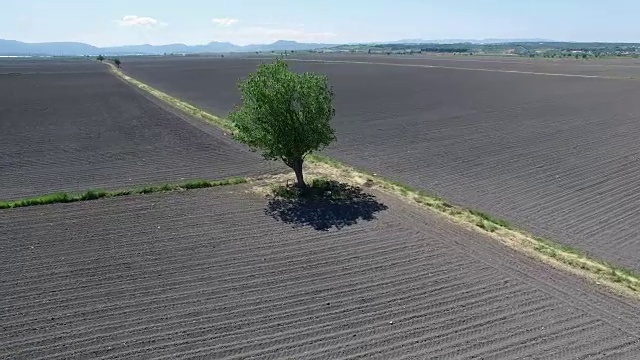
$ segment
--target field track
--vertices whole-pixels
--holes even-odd
[[[264,162],[257,154],[251,153],[217,129],[189,124],[190,120],[167,111],[109,73],[104,65],[88,61],[58,61],[0,60],[0,144],[0,200],[10,200],[60,191],[82,191],[92,188],[119,188],[150,183],[164,183],[196,178],[218,179],[233,176],[258,175],[278,168],[276,164]]]
[[[494,359],[547,358],[633,359],[640,350],[640,308],[638,304],[606,293],[580,280],[537,263],[462,228],[382,194],[376,195],[389,209],[378,214],[376,220],[326,232],[283,224],[264,214],[267,199],[247,192],[248,187],[238,186],[5,210],[0,224],[9,238],[0,244],[0,358],[157,358],[202,357],[222,359],[267,358],[489,358]]]
[[[553,76],[513,73],[366,64],[307,62],[294,61],[291,66],[298,71],[311,71],[326,74],[335,90],[337,115],[334,122],[338,135],[338,143],[327,150],[327,154],[347,163],[440,195],[454,202],[496,215],[537,234],[583,249],[592,256],[640,271],[640,193],[636,190],[640,179],[640,92],[640,81],[630,80]],[[150,58],[129,60],[124,69],[130,75],[161,90],[223,116],[240,100],[235,88],[238,78],[244,77],[264,60],[235,58]],[[552,72],[555,65],[560,73],[593,75],[590,69],[600,69],[598,76],[630,76],[636,70],[634,63],[605,62],[542,64],[503,60],[448,59],[422,60],[371,57],[372,61],[431,63],[470,67],[531,70],[531,66],[540,67],[537,71]],[[320,60],[363,60],[357,57],[324,56]]]

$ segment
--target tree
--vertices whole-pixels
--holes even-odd
[[[101,62],[105,59],[103,55],[98,55],[97,60]]]
[[[115,64],[117,68],[120,68],[121,62],[118,58],[115,58],[114,60],[114,64]]]
[[[242,103],[228,116],[238,129],[235,138],[255,150],[261,150],[264,157],[270,160],[280,159],[295,172],[298,188],[306,189],[303,174],[303,163],[306,156],[327,146],[336,139],[333,129],[330,122],[335,113],[332,103],[334,95],[326,77],[310,73],[293,73],[285,62],[279,59],[273,63],[260,65],[255,73],[250,74],[248,78],[238,84],[242,97]]]

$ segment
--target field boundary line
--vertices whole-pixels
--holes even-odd
[[[106,191],[108,190],[93,189],[82,192],[60,192],[27,198],[8,201],[0,201],[0,209],[7,209],[31,206],[94,200],[102,198],[118,197],[123,196],[148,194],[160,192],[168,192],[204,188],[243,184],[248,182],[254,180],[246,177],[233,177],[229,178],[216,180],[209,180],[203,179],[191,180],[175,183],[167,183],[160,185],[150,185],[136,186],[124,189]]]
[[[640,300],[640,274],[628,269],[591,257],[579,249],[537,236],[513,226],[508,222],[483,212],[453,204],[434,194],[411,187],[405,184],[382,177],[364,170],[357,169],[327,156],[316,154],[312,154],[307,157],[306,167],[311,175],[330,178],[360,186],[374,188],[396,196],[419,206],[426,210],[433,211],[459,225],[471,228],[525,255],[593,282],[621,294]],[[151,87],[125,74],[112,64],[108,64],[113,73],[137,87],[178,108],[195,109],[198,117],[231,133],[235,132],[235,126],[226,119],[212,115],[190,104]],[[263,177],[267,188],[283,181],[287,175],[280,174]],[[216,119],[209,122],[207,118]]]
[[[130,84],[152,95],[162,101],[185,113],[203,120],[216,126],[221,129],[232,133],[235,131],[235,127],[227,120],[211,114],[193,105],[175,98],[161,91],[127,75],[114,65],[110,63],[106,63],[111,71],[113,73]]]
[[[486,213],[448,202],[447,200],[423,190],[418,190],[402,183],[387,179],[364,170],[356,169],[333,159],[320,155],[314,154],[308,157],[310,173],[360,186],[376,189],[398,197],[421,208],[435,212],[456,224],[476,231],[495,240],[501,244],[517,251],[529,257],[606,287],[618,293],[640,300],[640,274],[629,269],[591,257],[579,249],[538,236],[517,228],[505,220],[494,217]]]
[[[340,60],[321,60],[309,59],[287,58],[286,61],[308,62],[323,63],[343,63],[347,64],[380,65],[406,67],[428,68],[469,71],[475,71],[501,73],[505,73],[546,76],[567,77],[599,79],[618,80],[634,80],[634,77],[616,77],[612,76],[590,75],[556,73],[550,73],[529,71],[509,70],[497,69],[475,68],[449,66],[420,64],[408,64],[394,63],[376,62],[362,61]]]

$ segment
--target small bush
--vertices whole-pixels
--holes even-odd
[[[157,191],[156,190],[153,186],[148,186],[143,188],[138,191],[139,194],[149,194]]]
[[[169,184],[164,184],[159,188],[161,192],[162,191],[171,191],[175,189],[175,187]]]
[[[186,183],[181,186],[182,187],[186,189],[196,189],[200,188],[211,187],[212,183],[206,180],[195,180]]]
[[[107,196],[107,194],[105,191],[97,190],[89,190],[80,196],[79,200],[93,200],[101,198]]]

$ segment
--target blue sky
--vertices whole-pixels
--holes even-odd
[[[310,42],[342,43],[347,42],[382,41],[415,38],[429,39],[538,38],[573,41],[607,41],[640,42],[640,32],[637,25],[640,14],[640,1],[626,0],[420,0],[221,0],[199,1],[194,0],[162,1],[140,0],[74,1],[18,0],[3,5],[0,15],[0,38],[31,42],[52,41],[79,41],[101,46],[148,43],[155,44],[177,43],[200,44],[216,41],[229,41],[237,44],[264,43],[282,39]]]

